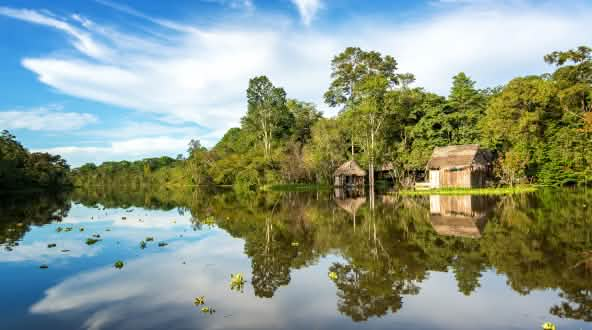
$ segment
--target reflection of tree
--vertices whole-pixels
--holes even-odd
[[[20,239],[28,232],[33,225],[42,225],[47,224],[53,221],[61,221],[67,214],[70,208],[70,202],[67,194],[63,194],[44,193],[42,194],[34,194],[7,196],[0,197],[0,244],[8,246],[15,246]]]
[[[402,309],[405,295],[417,294],[421,283],[431,271],[453,271],[460,292],[470,295],[478,288],[482,271],[491,268],[506,276],[509,287],[522,294],[528,294],[534,290],[557,289],[565,302],[550,308],[551,313],[561,317],[592,320],[592,275],[585,254],[592,251],[592,220],[589,216],[592,191],[568,192],[544,191],[534,194],[502,197],[481,233],[480,239],[439,235],[431,225],[429,199],[425,197],[414,198],[399,196],[377,199],[373,210],[368,202],[357,208],[355,226],[353,216],[335,204],[332,192],[298,193],[270,193],[250,192],[242,195],[228,189],[214,192],[178,189],[129,192],[87,191],[74,193],[76,197],[88,205],[100,204],[115,207],[141,206],[151,208],[165,208],[180,207],[191,212],[196,225],[207,216],[213,216],[218,226],[233,236],[245,240],[245,252],[251,259],[252,267],[251,282],[258,297],[271,297],[279,287],[290,284],[290,271],[314,264],[322,255],[337,254],[345,260],[330,267],[339,275],[336,283],[340,311],[355,320],[364,320]]]
[[[387,272],[383,273],[370,271],[350,265],[344,265],[339,263],[335,263],[330,267],[330,271],[337,273],[337,280],[335,281],[338,291],[338,310],[342,313],[352,318],[352,320],[357,322],[366,320],[371,317],[380,316],[384,315],[389,312],[394,313],[398,311],[402,306],[402,296],[415,294],[419,293],[419,288],[412,281],[396,279]]]

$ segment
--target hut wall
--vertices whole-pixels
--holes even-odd
[[[450,169],[446,168],[444,169],[440,169],[440,187],[449,187],[472,188],[471,167],[466,167],[461,169]]]

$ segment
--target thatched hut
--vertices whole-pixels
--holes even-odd
[[[364,185],[365,181],[366,171],[361,168],[354,160],[350,160],[339,167],[334,173],[334,179],[335,177],[334,186],[357,186]]]
[[[472,188],[484,186],[491,167],[491,153],[481,148],[476,144],[470,145],[457,145],[442,147],[436,147],[433,152],[432,156],[427,165],[429,171],[428,176],[429,188],[453,187]]]

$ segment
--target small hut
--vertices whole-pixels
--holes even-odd
[[[432,156],[427,165],[429,172],[429,188],[455,187],[468,188],[483,187],[490,171],[491,163],[491,153],[483,149],[481,149],[479,145],[474,144],[470,145],[457,145],[442,147],[436,147],[433,152]]]
[[[357,186],[364,185],[365,181],[366,171],[361,168],[353,159],[341,165],[335,172],[334,175],[335,180],[333,185],[337,186]]]

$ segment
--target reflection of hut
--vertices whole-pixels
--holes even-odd
[[[361,168],[353,159],[341,165],[334,173],[335,180],[334,185],[337,186],[353,186],[364,185],[365,181],[366,171]]]
[[[338,206],[354,216],[357,212],[357,211],[366,201],[366,197],[358,197],[356,198],[336,199],[335,201]]]
[[[480,187],[484,187],[491,161],[491,154],[487,151],[480,148],[479,145],[455,145],[444,147],[436,147],[433,152],[432,156],[427,165],[429,172],[429,184],[430,188],[450,187],[460,187],[467,188]]]
[[[448,236],[456,236],[474,238],[479,238],[485,225],[487,212],[493,205],[491,199],[483,196],[452,196],[430,195],[430,218],[432,225],[438,234]]]

